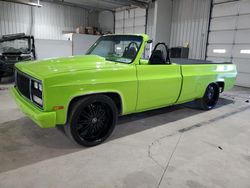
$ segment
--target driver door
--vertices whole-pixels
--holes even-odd
[[[148,64],[144,65],[136,65],[137,70],[138,88],[138,96],[136,110],[140,111],[157,108],[167,106],[175,103],[179,96],[181,88],[182,77],[180,71],[180,65],[173,64],[153,65]]]

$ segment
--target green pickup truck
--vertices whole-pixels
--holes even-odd
[[[67,135],[75,142],[84,146],[93,146],[102,143],[112,133],[119,115],[124,115],[163,107],[182,103],[194,100],[198,102],[200,108],[207,110],[212,109],[216,104],[218,100],[220,91],[227,90],[233,87],[237,73],[235,65],[228,63],[218,64],[208,61],[176,59],[170,59],[167,46],[163,43],[158,43],[152,51],[151,57],[147,60],[142,58],[144,55],[146,46],[152,42],[147,35],[142,34],[140,35],[106,35],[101,37],[93,45],[85,55],[72,57],[49,59],[38,61],[19,63],[15,64],[15,86],[11,88],[11,92],[17,103],[23,112],[27,114],[33,121],[43,128],[48,128],[57,126],[63,126]]]

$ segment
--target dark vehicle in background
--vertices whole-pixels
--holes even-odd
[[[22,61],[36,60],[36,58],[34,38],[33,36],[26,35],[23,33],[19,33],[21,34],[17,34],[5,35],[0,38],[0,82],[3,76],[4,77],[11,76],[15,73],[13,68],[15,63]]]

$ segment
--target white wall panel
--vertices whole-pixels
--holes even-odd
[[[238,6],[237,2],[229,2],[231,3],[218,4],[214,5],[212,13],[212,17],[217,17],[228,16],[237,15],[238,13]]]
[[[136,10],[135,8],[135,17],[142,17],[146,16],[146,9],[137,8]]]
[[[39,39],[35,40],[37,58],[38,60],[48,58],[59,57],[72,56],[72,41],[66,40],[54,40],[42,39]]]
[[[250,20],[249,22],[250,18],[250,15],[242,15],[238,17],[237,29],[246,29],[250,28]]]
[[[134,19],[128,18],[129,19],[125,19],[125,27],[133,27],[134,23]]]
[[[244,0],[246,1],[241,1],[239,5],[240,6],[239,11],[240,14],[250,14],[250,1],[248,0]]]
[[[250,79],[250,74],[246,73],[239,73],[237,76],[236,80],[236,84],[240,86],[246,87],[250,87],[249,81]]]
[[[135,26],[145,26],[146,22],[145,17],[143,16],[139,16],[141,17],[137,17],[137,20],[136,18],[134,22]]]
[[[207,32],[209,16],[210,8],[210,0],[173,0],[173,13],[172,17],[171,36],[171,47],[182,46],[186,43],[189,43],[190,50],[189,53],[189,58],[200,59],[205,59],[205,52],[207,36]]]
[[[145,33],[145,26],[138,26],[134,27],[134,32],[137,33]]]
[[[232,17],[224,17],[212,18],[211,21],[210,26],[210,30],[214,31],[217,30],[232,30],[236,28],[236,17],[234,16]]]
[[[73,34],[72,39],[73,42],[72,47],[72,55],[84,55],[93,44],[97,41],[100,36],[96,35],[79,34]]]
[[[242,58],[233,58],[233,63],[237,65],[237,68],[238,72],[243,73],[250,73],[250,68],[249,70],[250,63],[250,59]]]
[[[232,31],[212,31],[214,32],[210,32],[209,37],[209,43],[218,44],[218,43],[227,44],[233,43],[234,32]]]
[[[122,28],[115,28],[115,33],[118,34],[123,34],[124,33],[124,29]]]
[[[235,42],[237,44],[250,44],[250,29],[248,30],[238,30],[236,31]]]

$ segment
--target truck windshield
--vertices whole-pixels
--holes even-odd
[[[141,45],[143,40],[141,36],[125,35],[109,35],[111,36],[106,36],[100,37],[97,41],[89,50],[86,54],[90,55],[91,54],[98,55],[103,57],[107,60],[130,64],[135,58],[136,57]]]
[[[11,40],[1,41],[0,44],[0,54],[5,53],[29,53],[30,49],[29,48],[29,43],[28,39],[24,38],[25,39],[19,39]]]

